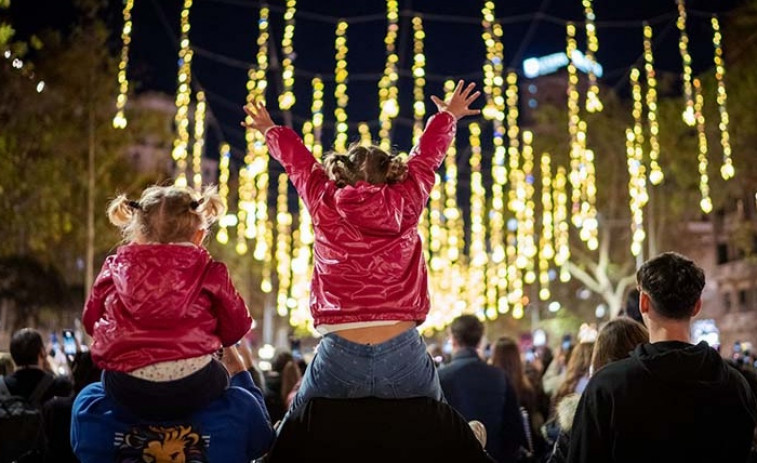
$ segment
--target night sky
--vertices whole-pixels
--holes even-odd
[[[296,103],[292,111],[296,130],[310,114],[310,78],[317,73],[326,81],[324,112],[327,126],[333,116],[334,28],[338,17],[353,18],[347,34],[349,79],[347,92],[350,98],[347,114],[351,122],[369,121],[375,129],[377,116],[377,82],[384,69],[385,0],[299,0],[294,37]],[[216,158],[219,138],[229,142],[237,158],[243,157],[244,135],[241,126],[247,69],[254,60],[260,2],[248,0],[195,0],[192,10],[190,39],[195,51],[193,66],[193,86],[205,89],[215,121],[209,129],[208,156]],[[658,71],[681,73],[675,0],[639,0],[632,2],[594,0],[600,49],[597,58],[606,71],[601,83],[624,90],[628,68],[642,57],[641,21],[650,20],[656,38],[654,54]],[[440,94],[443,81],[448,78],[467,78],[481,83],[485,50],[481,39],[480,10],[483,1],[441,0],[400,0],[400,11],[414,11],[424,15],[427,84],[426,94]],[[153,91],[175,93],[176,82],[180,0],[135,0],[129,74],[136,92]],[[522,72],[522,59],[562,51],[565,47],[565,20],[583,21],[581,0],[511,0],[498,2],[496,16],[504,22],[505,58],[510,67]],[[742,2],[735,0],[712,1],[688,0],[686,5],[690,11],[687,25],[695,75],[712,67],[712,50],[709,12],[725,13]],[[400,117],[395,123],[394,143],[399,151],[409,150],[412,117],[412,80],[410,76],[412,61],[412,26],[409,17],[401,15],[398,42],[400,53]],[[60,0],[13,0],[14,19],[20,32],[48,25],[60,26],[70,19],[71,3]],[[271,37],[279,52],[283,25],[284,0],[271,2]],[[113,48],[120,46],[121,2],[110,2],[106,19],[114,32]],[[269,75],[269,108],[277,121],[283,121],[276,107],[276,84]],[[579,49],[585,50],[583,28],[578,29]],[[331,142],[330,132],[325,132],[324,143]],[[428,100],[427,113],[434,111]]]

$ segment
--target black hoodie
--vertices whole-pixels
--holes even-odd
[[[642,462],[646,463],[663,462],[742,463],[746,461],[757,420],[757,407],[754,396],[740,373],[725,363],[716,351],[703,342],[697,345],[671,341],[639,345],[630,357],[607,365],[593,376],[583,394],[574,420],[568,461],[572,463],[599,462]]]

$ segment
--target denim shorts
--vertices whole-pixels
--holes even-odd
[[[334,398],[347,398],[375,397],[389,399],[397,399],[417,397],[428,397],[442,401],[443,395],[434,361],[427,353],[425,344],[417,330],[413,328],[383,343],[372,345],[354,343],[338,336],[335,332],[328,334],[321,340],[317,350],[317,354],[305,372],[300,389],[294,399],[291,408],[293,410],[314,397]]]

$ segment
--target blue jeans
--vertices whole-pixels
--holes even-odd
[[[417,397],[429,397],[442,402],[443,396],[435,364],[427,353],[425,343],[415,328],[409,330],[383,343],[372,345],[353,343],[333,333],[327,334],[321,341],[318,347],[317,354],[305,372],[300,388],[293,401],[290,412],[314,397],[333,398],[348,398],[375,397],[389,399],[397,399]]]

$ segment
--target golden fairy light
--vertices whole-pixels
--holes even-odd
[[[276,262],[278,286],[277,299],[277,313],[281,316],[287,316],[289,311],[288,303],[291,280],[291,272],[292,268],[291,263],[291,233],[292,217],[288,210],[288,180],[286,174],[279,174],[278,179],[277,214],[276,222],[277,232],[275,257],[276,255]]]
[[[594,71],[594,66],[596,62],[595,56],[598,50],[598,41],[596,33],[595,16],[593,9],[592,0],[582,0],[585,17],[585,25],[587,40],[587,45],[586,58],[589,63],[588,79],[589,83],[586,98],[586,110],[591,113],[603,111],[603,106],[599,96],[599,88],[597,82],[597,77]],[[572,54],[567,56],[571,58]]]
[[[650,147],[649,151],[650,167],[649,180],[654,185],[660,184],[664,179],[664,175],[658,162],[660,150],[660,147],[658,139],[659,131],[657,104],[656,75],[654,68],[654,62],[652,48],[652,37],[653,31],[651,26],[645,24],[643,37],[645,69],[647,84],[646,102],[648,111],[649,137],[649,141]]]
[[[646,236],[644,228],[643,208],[648,199],[646,188],[646,169],[643,162],[641,145],[640,147],[633,129],[626,129],[626,141],[627,163],[629,175],[629,194],[630,200],[629,204],[632,218],[631,225],[632,236],[631,251],[634,256],[639,255],[642,250],[642,246]]]
[[[554,259],[555,255],[554,244],[554,232],[552,188],[551,157],[549,153],[543,153],[541,157],[541,163],[540,168],[542,188],[541,191],[542,215],[541,223],[542,227],[539,239],[539,251],[538,255],[539,261],[539,298],[542,300],[548,300],[551,295],[549,287],[549,261]]]
[[[485,269],[488,261],[486,250],[485,191],[483,185],[481,166],[481,143],[480,139],[481,129],[477,122],[473,122],[468,125],[470,134],[469,139],[471,150],[470,164],[471,172],[471,190],[470,207],[471,233],[469,247],[469,254],[470,264],[468,285],[469,303],[477,312],[484,310]]]
[[[725,74],[722,45],[721,46],[722,37],[719,22],[716,16],[711,17],[711,23],[713,30],[713,44],[715,51],[714,57],[715,71],[715,75],[717,83],[717,102],[719,106],[719,110],[720,120],[719,127],[721,134],[721,144],[723,151],[723,162],[721,166],[720,172],[723,179],[727,180],[731,178],[735,175],[735,171],[732,160],[732,152],[730,144],[730,137],[728,128],[729,122],[729,116],[727,110],[727,94],[724,80]]]
[[[493,1],[485,1],[482,10],[482,37],[486,50],[486,59],[483,66],[484,80],[483,92],[486,102],[482,112],[485,118],[491,120],[501,120],[503,115],[504,97],[502,96],[504,59],[504,47],[502,43],[502,28],[500,24],[496,23],[494,13],[495,5]]]
[[[448,231],[447,260],[453,265],[459,261],[462,256],[463,244],[463,222],[457,202],[457,192],[458,174],[456,158],[457,153],[454,138],[448,150],[444,160],[444,168],[445,176],[443,184],[445,191],[445,201],[444,216]],[[455,86],[453,81],[447,80],[444,85],[446,95],[444,100],[448,100],[451,96]]]
[[[311,82],[313,95],[311,109],[312,114],[313,134],[312,152],[316,159],[320,160],[323,152],[322,139],[323,111],[323,96],[324,86],[322,80],[318,77],[314,77]]]
[[[252,175],[248,167],[244,167],[239,170],[238,187],[237,222],[237,243],[235,249],[239,255],[243,255],[247,253],[248,249],[247,241],[248,225],[248,215],[250,211],[250,206],[254,207],[254,203],[252,200],[252,192],[250,189],[250,183],[249,178]],[[254,216],[254,208],[252,213]]]
[[[172,156],[176,163],[176,173],[175,185],[182,187],[187,187],[187,159],[189,139],[189,120],[188,115],[191,90],[191,65],[193,52],[190,46],[189,37],[190,26],[189,17],[192,4],[192,0],[184,0],[180,18],[181,28],[179,58],[178,85],[175,102],[176,110],[174,120],[177,133],[173,145]]]
[[[387,32],[384,40],[386,47],[386,60],[384,73],[379,82],[379,120],[380,124],[379,133],[380,147],[385,150],[389,150],[391,146],[390,134],[392,126],[392,121],[399,113],[398,89],[397,85],[398,79],[397,63],[399,59],[396,50],[396,42],[398,27],[399,8],[397,0],[386,0],[387,16]]]
[[[698,78],[694,78],[693,83],[695,98],[694,108],[696,120],[698,136],[698,165],[700,176],[700,181],[699,185],[702,198],[700,202],[701,210],[705,213],[712,212],[713,206],[710,194],[708,170],[708,159],[707,155],[708,151],[707,140],[705,126],[705,119],[703,109],[704,101],[702,93],[701,83]]]
[[[228,206],[229,184],[228,186],[229,176],[230,148],[227,143],[222,143],[219,149],[220,153],[219,168],[219,193],[225,206],[228,210]],[[219,224],[219,229],[216,235],[216,238],[219,243],[224,244],[228,243],[228,238],[229,238],[227,229],[229,225],[227,220],[221,220]]]
[[[686,26],[687,14],[684,0],[676,0],[678,11],[678,18],[676,24],[680,32],[679,47],[683,65],[683,90],[686,106],[682,116],[685,123],[692,127],[696,125],[696,118],[694,112],[694,101],[692,89],[692,70],[691,66],[692,60],[688,50],[689,39],[686,30]]]
[[[554,261],[556,266],[560,268],[560,280],[564,282],[569,281],[570,275],[567,270],[567,263],[570,258],[568,208],[568,202],[567,185],[568,181],[565,167],[559,166],[552,183],[553,199],[553,205],[554,209],[553,214],[555,242],[555,256]]]
[[[523,160],[521,180],[521,186],[525,193],[522,200],[523,209],[522,220],[519,220],[518,227],[518,233],[523,235],[519,236],[518,247],[525,260],[525,265],[519,265],[524,271],[524,283],[529,284],[534,283],[536,278],[535,273],[535,259],[537,252],[535,238],[535,207],[534,196],[535,192],[533,171],[534,165],[534,155],[532,146],[533,140],[533,133],[527,130],[523,132],[523,141],[522,156]]]
[[[336,86],[335,91],[336,107],[334,113],[336,121],[336,134],[334,146],[337,151],[344,152],[346,148],[347,134],[348,127],[347,120],[346,108],[349,98],[346,92],[348,75],[346,58],[348,50],[346,43],[346,35],[348,24],[346,21],[340,21],[337,25],[336,31],[335,50],[335,58],[336,62],[335,75],[335,80]]]
[[[256,196],[255,217],[256,233],[255,231],[256,241],[253,256],[255,260],[266,262],[271,259],[271,252],[273,241],[273,232],[269,229],[268,198],[268,187],[269,175],[267,170],[258,174],[255,178],[255,186],[257,194]]]
[[[570,139],[570,172],[569,179],[571,186],[571,194],[572,208],[574,212],[580,211],[581,189],[581,161],[583,156],[579,139],[579,126],[580,122],[579,109],[578,76],[577,69],[572,60],[570,58],[567,66],[568,76],[567,98],[568,114],[568,127]],[[566,43],[566,55],[571,57],[577,49],[577,45],[575,37],[576,29],[574,24],[568,23],[566,30],[567,34]],[[576,212],[573,216],[573,224],[580,228],[582,224],[582,215]]]
[[[424,91],[425,83],[425,66],[426,60],[424,52],[424,41],[425,35],[421,16],[416,16],[412,19],[414,34],[413,32],[414,44],[413,48],[414,54],[412,70],[414,82],[413,91],[414,100],[413,109],[414,116],[413,133],[413,144],[417,143],[423,131],[423,120],[426,112]]]
[[[127,124],[127,120],[124,111],[127,102],[128,96],[129,83],[127,77],[127,71],[131,38],[132,24],[131,12],[134,2],[133,0],[124,0],[123,17],[124,23],[121,34],[122,46],[117,79],[118,79],[119,91],[116,102],[116,114],[113,119],[112,124],[114,128],[121,129],[125,128]]]
[[[516,187],[518,180],[520,157],[519,159],[520,134],[520,130],[517,123],[518,117],[518,97],[517,74],[513,73],[508,73],[507,80],[508,87],[506,91],[507,123],[507,133],[509,141],[507,153],[509,158],[509,165],[510,187],[508,205],[509,210],[516,212],[515,204],[516,196]]]
[[[295,17],[297,0],[286,0],[286,10],[284,14],[284,20],[285,24],[282,39],[282,53],[283,57],[281,62],[283,86],[283,92],[279,97],[279,107],[283,110],[287,110],[291,108],[296,100],[293,90],[294,80],[294,65],[293,67],[294,52],[292,43],[294,34],[295,24]]]
[[[196,96],[197,100],[194,117],[194,136],[193,155],[192,159],[193,163],[193,185],[196,190],[200,191],[202,187],[202,156],[204,148],[205,138],[204,139],[205,125],[206,104],[204,92],[200,91]]]
[[[294,235],[294,257],[292,261],[292,277],[291,298],[287,303],[290,308],[289,317],[290,324],[295,327],[300,327],[313,331],[312,318],[309,311],[309,286],[312,269],[311,265],[312,249],[314,238],[311,218],[301,199],[299,205],[298,229]]]
[[[365,146],[372,145],[372,137],[369,126],[366,122],[361,122],[358,126],[358,132],[360,136],[360,143]]]

